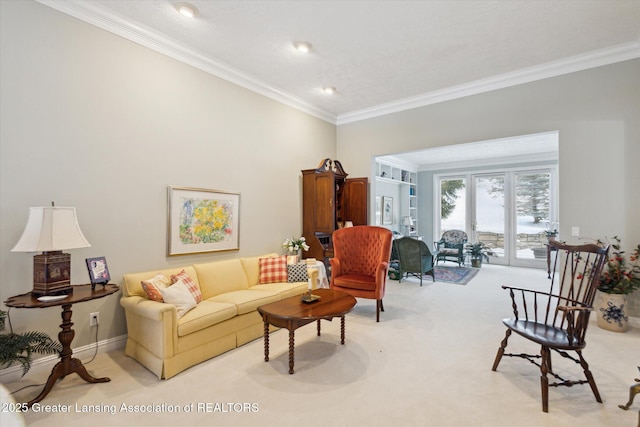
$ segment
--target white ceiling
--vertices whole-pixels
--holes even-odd
[[[233,82],[336,124],[344,123],[588,68],[640,57],[640,1],[545,1],[347,1],[225,1],[190,0],[200,10],[195,19],[187,19],[176,13],[175,2],[164,0],[37,0],[45,4]],[[293,49],[292,42],[301,40],[314,44],[311,54],[303,55]],[[331,96],[320,90],[324,86],[335,86],[338,92]]]

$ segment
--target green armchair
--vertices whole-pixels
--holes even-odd
[[[397,249],[399,257],[399,283],[404,276],[411,275],[420,278],[420,285],[421,287],[424,274],[432,276],[435,283],[434,266],[434,254],[431,253],[427,244],[421,240],[409,237],[403,237],[394,241],[394,245]]]

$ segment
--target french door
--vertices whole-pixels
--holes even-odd
[[[557,228],[557,208],[556,169],[550,167],[545,169],[509,170],[486,173],[474,173],[452,176],[439,176],[437,180],[438,197],[439,205],[436,210],[436,231],[441,234],[444,230],[459,229],[468,233],[469,242],[483,242],[491,251],[490,263],[531,267],[546,267],[546,237],[544,231],[549,228]]]
[[[508,181],[505,173],[500,174],[478,175],[472,175],[473,182],[471,212],[471,228],[473,232],[469,239],[474,242],[482,242],[490,249],[490,262],[497,264],[509,264],[510,246],[508,217],[509,213],[508,194],[505,187]]]

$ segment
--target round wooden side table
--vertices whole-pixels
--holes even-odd
[[[72,357],[71,343],[75,335],[75,331],[71,328],[73,324],[71,320],[72,316],[71,305],[105,297],[118,291],[119,287],[113,284],[97,285],[93,290],[91,284],[72,286],[72,291],[62,299],[49,301],[39,301],[31,292],[8,298],[4,303],[7,307],[20,308],[44,308],[56,306],[62,306],[62,322],[58,338],[63,347],[60,357],[60,361],[55,365],[48,379],[44,388],[38,396],[27,403],[28,408],[42,400],[51,390],[58,379],[64,378],[68,374],[75,373],[88,382],[93,383],[110,382],[110,377],[96,378],[90,375],[80,360]]]

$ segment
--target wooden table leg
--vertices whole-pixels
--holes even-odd
[[[321,321],[319,318],[317,321],[317,336],[321,336]]]
[[[294,343],[295,339],[294,334],[295,334],[295,330],[293,328],[289,330],[289,374],[293,374],[294,372]]]
[[[269,362],[269,324],[266,320],[264,323],[264,349],[265,359],[264,357],[265,362]]]
[[[109,382],[110,378],[106,377],[96,378],[90,375],[80,360],[72,357],[71,343],[75,335],[75,331],[71,328],[73,324],[71,320],[72,315],[71,304],[64,304],[62,307],[63,310],[61,316],[63,321],[60,327],[62,329],[58,336],[59,340],[63,347],[63,349],[60,355],[61,360],[54,367],[42,392],[34,399],[27,403],[27,407],[31,407],[34,403],[40,402],[51,390],[57,381],[72,373],[76,373],[84,380],[91,383],[96,383]]]
[[[341,316],[341,344],[344,345],[345,343],[345,315]]]

